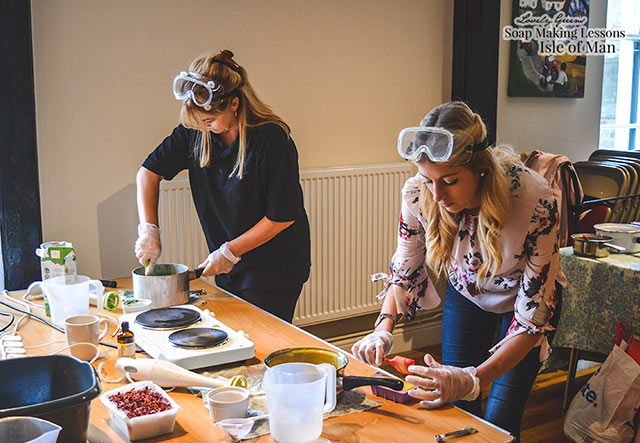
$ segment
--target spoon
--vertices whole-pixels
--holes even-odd
[[[226,433],[237,439],[240,439],[249,434],[256,420],[268,419],[268,413],[245,418],[231,418],[220,420],[214,424],[218,426]]]

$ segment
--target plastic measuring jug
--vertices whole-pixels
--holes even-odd
[[[34,417],[23,417],[17,416],[0,419],[0,435],[4,435],[3,439],[16,443],[55,443],[62,428],[58,425],[45,420]]]
[[[31,293],[36,286],[40,286],[48,300],[52,321],[56,326],[64,327],[65,319],[70,316],[89,313],[89,301],[95,296],[97,308],[97,312],[102,311],[102,305],[104,288],[102,284],[99,280],[91,280],[89,277],[80,275],[66,275],[53,278],[43,281],[38,281],[31,284],[27,290],[27,295]],[[93,288],[93,294],[91,294],[91,288]]]
[[[319,437],[322,432],[323,413],[332,411],[336,404],[336,370],[333,365],[326,363],[315,365],[307,363],[285,363],[267,369],[262,384],[266,394],[268,404],[270,432],[275,440],[282,443],[311,441]]]

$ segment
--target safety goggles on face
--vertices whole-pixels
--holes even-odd
[[[416,162],[419,161],[421,156],[426,154],[431,161],[436,163],[449,161],[454,152],[454,135],[446,129],[434,127],[410,127],[402,130],[399,135],[398,140],[398,152],[404,159]],[[483,142],[476,144],[468,145],[463,148],[466,154],[459,157],[456,163],[461,164],[467,163],[470,160],[473,153],[483,151],[488,145],[486,138]]]
[[[211,102],[227,97],[221,84],[216,83],[210,79],[197,73],[183,71],[176,76],[173,82],[173,90],[175,98],[183,101],[191,98],[193,103],[207,111],[211,110]]]

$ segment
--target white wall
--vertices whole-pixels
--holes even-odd
[[[587,56],[584,98],[579,99],[567,98],[542,98],[508,97],[507,92],[509,65],[509,42],[501,39],[499,51],[497,142],[511,144],[519,151],[527,151],[535,149],[565,155],[573,161],[586,160],[591,153],[598,148],[600,113],[602,86],[603,56]],[[590,0],[589,28],[604,28],[606,21],[606,0]],[[501,0],[501,27],[512,24],[512,0]]]
[[[94,277],[110,278],[126,275],[136,264],[132,251],[136,225],[134,174],[145,157],[175,126],[180,106],[171,93],[172,78],[200,53],[228,48],[235,52],[237,61],[246,68],[257,91],[291,126],[299,150],[301,167],[311,167],[396,161],[395,142],[399,129],[419,122],[427,110],[449,98],[451,69],[452,0],[358,0],[354,1],[248,0],[235,2],[184,0],[179,1],[159,0],[32,0],[32,12],[40,183],[44,240],[70,240],[76,248],[79,272]]]

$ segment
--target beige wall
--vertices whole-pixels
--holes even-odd
[[[566,155],[573,161],[586,160],[591,152],[598,148],[603,62],[603,56],[587,56],[585,92],[583,99],[561,98],[538,98],[508,97],[507,92],[509,65],[509,42],[501,39],[499,53],[498,106],[497,125],[497,142],[512,144],[519,152],[535,149]],[[605,28],[606,16],[606,1],[592,0],[590,5],[589,28]],[[512,24],[512,0],[501,0],[501,27]]]
[[[176,124],[179,105],[171,93],[171,79],[200,53],[227,48],[234,50],[238,62],[247,68],[251,80],[263,99],[290,123],[300,154],[301,167],[309,167],[398,161],[394,149],[399,129],[418,122],[427,110],[450,97],[452,16],[452,0],[360,0],[356,1],[252,0],[232,2],[184,0],[179,1],[159,0],[32,0],[37,122],[41,194],[44,240],[72,240],[77,250],[79,272],[94,277],[110,278],[124,275],[136,265],[132,250],[136,225],[134,176],[143,159]]]

